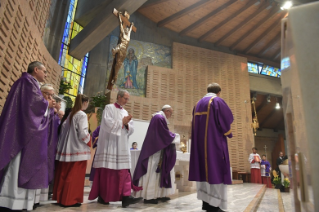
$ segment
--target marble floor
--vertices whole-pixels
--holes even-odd
[[[275,189],[267,188],[263,197],[261,201],[257,210],[257,212],[270,212],[279,211],[278,200],[278,193],[277,189]]]
[[[281,193],[283,203],[285,211],[287,212],[291,212],[295,211],[293,209],[292,202],[293,204],[292,199],[292,191],[288,192],[290,193],[285,192]]]
[[[84,197],[84,202],[81,207],[77,208],[63,208],[59,206],[52,204],[54,201],[42,203],[41,202],[42,206],[37,208],[35,212],[47,212],[51,211],[62,212],[87,211],[97,212],[110,211],[132,211],[155,212],[160,211],[171,212],[176,211],[195,212],[199,212],[203,210],[201,210],[202,202],[197,199],[197,194],[192,192],[179,192],[179,194],[171,198],[170,202],[164,203],[160,203],[157,205],[153,205],[145,204],[141,202],[134,205],[131,205],[127,208],[121,208],[121,202],[115,202],[108,205],[103,205],[99,204],[95,201],[91,201],[87,200],[90,188],[86,187]],[[262,187],[262,185],[256,184],[245,184],[229,185],[227,190],[228,194],[228,211],[233,212],[243,212]]]

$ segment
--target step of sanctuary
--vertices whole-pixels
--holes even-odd
[[[156,205],[148,204],[144,204],[143,201],[136,204],[132,205],[125,209],[121,207],[121,202],[112,202],[108,205],[104,205],[97,203],[97,200],[89,201],[88,196],[90,191],[90,187],[84,187],[84,202],[81,207],[77,208],[70,208],[67,210],[55,204],[50,204],[56,201],[50,201],[41,203],[42,206],[36,209],[37,212],[44,212],[53,211],[57,212],[74,211],[86,211],[90,212],[115,211],[119,212],[124,211],[150,211],[155,212],[159,211],[172,212],[178,211],[189,212],[202,212],[202,201],[198,200],[196,192],[178,192],[178,195],[172,196],[170,201],[166,202],[160,202]],[[241,212],[246,211],[247,207],[256,208],[262,196],[259,194],[264,192],[265,188],[263,185],[259,184],[244,183],[240,184],[231,185],[227,186],[227,194],[228,198],[227,203],[227,210],[231,212]]]

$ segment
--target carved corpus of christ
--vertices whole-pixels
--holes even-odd
[[[113,85],[116,83],[119,71],[122,66],[124,60],[126,56],[127,49],[129,44],[131,31],[137,32],[136,31],[136,27],[134,27],[134,22],[130,23],[128,19],[129,19],[130,15],[125,11],[124,14],[114,9],[113,14],[118,17],[120,24],[120,34],[118,43],[116,47],[112,49],[113,59],[114,57],[110,75],[107,88],[107,92],[112,90]]]

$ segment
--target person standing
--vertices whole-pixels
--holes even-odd
[[[262,155],[261,168],[261,174],[262,180],[262,184],[266,184],[268,188],[272,188],[272,186],[270,176],[271,167],[269,161],[268,163],[266,155]]]
[[[44,82],[47,75],[46,67],[39,60],[29,63],[27,72],[22,73],[22,76],[13,84],[5,102],[0,119],[0,190],[0,207],[4,207],[13,210],[32,210],[36,202],[36,192],[40,189],[48,187],[48,169],[47,164],[48,138],[49,108],[53,108],[52,101],[52,97],[53,93],[48,92],[42,94],[40,88],[40,82]]]
[[[90,142],[91,138],[88,129],[88,119],[86,114],[82,110],[86,110],[89,104],[89,98],[83,94],[78,94],[75,100],[75,103],[67,119],[63,124],[57,147],[55,175],[54,179],[53,200],[57,200],[57,203],[64,207],[79,207],[83,201],[84,189],[85,176],[87,161],[91,159]]]
[[[250,162],[251,170],[251,183],[257,183],[262,184],[261,173],[260,168],[261,158],[259,154],[257,152],[257,148],[255,147],[252,148],[253,153],[250,154],[248,160]]]
[[[157,204],[158,200],[165,201],[170,200],[168,196],[175,193],[174,183],[175,181],[175,175],[174,168],[176,160],[176,148],[175,144],[180,142],[179,135],[169,131],[168,124],[169,124],[168,119],[172,117],[173,111],[172,107],[168,105],[164,105],[161,111],[154,114],[150,122],[143,144],[133,176],[133,184],[136,186],[142,186],[143,190],[142,191],[134,192],[134,197],[141,197],[144,199],[144,203]]]
[[[123,107],[129,100],[129,93],[124,90],[120,90],[117,95],[117,102],[106,105],[103,112],[99,136],[99,141],[96,152],[93,166],[95,170],[94,178],[91,190],[89,196],[89,201],[98,198],[98,203],[105,204],[109,204],[109,202],[122,201],[122,207],[124,208],[131,204],[137,203],[142,198],[136,199],[131,196],[131,187],[135,190],[140,189],[133,186],[131,180],[130,167],[131,169],[131,162],[129,146],[129,137],[134,131],[132,117]]]
[[[94,132],[92,134],[92,143],[93,143],[92,147],[95,148],[97,147],[98,142],[98,138],[100,130],[100,126],[98,126]],[[90,175],[89,180],[90,181],[92,182],[94,179],[95,172],[95,168],[93,166],[96,152],[95,151],[94,157],[92,163]]]
[[[229,156],[227,142],[227,137],[232,139],[231,124],[233,121],[233,115],[230,109],[223,99],[219,97],[221,92],[220,84],[214,83],[208,85],[207,90],[207,94],[201,99],[198,102],[194,108],[193,112],[192,129],[192,137],[190,157],[189,174],[189,181],[197,181],[197,198],[203,201],[202,209],[209,211],[227,210],[227,184],[232,184],[231,177]]]

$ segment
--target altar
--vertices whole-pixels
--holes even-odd
[[[175,186],[175,195],[177,195],[179,191],[196,191],[196,182],[194,182],[188,181],[189,165],[190,157],[190,153],[182,153],[181,151],[177,151],[177,155],[176,162],[174,169],[175,173],[175,181],[173,186]],[[132,176],[133,174],[140,154],[140,150],[131,150],[131,169],[130,169]]]

